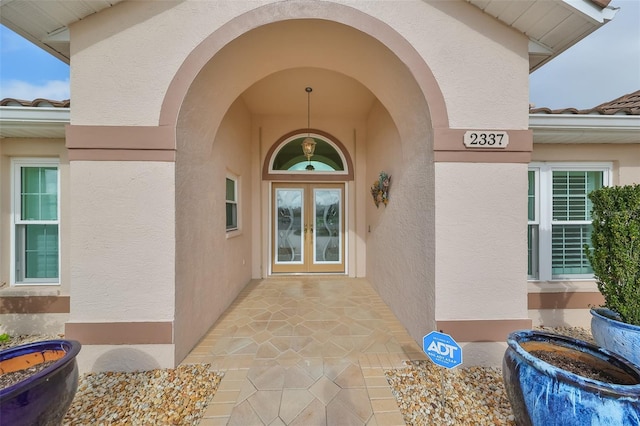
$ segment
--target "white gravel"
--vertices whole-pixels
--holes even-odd
[[[118,372],[90,373],[81,375],[75,397],[63,421],[63,425],[197,425],[202,417],[207,405],[215,393],[224,374],[210,370],[209,364],[182,365],[174,369],[160,369],[143,372],[124,373]],[[12,337],[9,341],[0,343],[0,350],[19,345],[38,341],[64,338],[60,335],[25,335]]]
[[[88,373],[81,377],[77,393],[64,419],[64,425],[94,425],[98,424],[139,425],[197,425],[215,392],[222,378],[221,374],[209,370],[209,365],[203,364],[177,366],[175,369],[164,369],[132,373]]]
[[[78,390],[64,421],[65,425],[197,425],[219,385],[224,373],[212,371],[207,364],[194,364],[176,368],[133,373],[90,373],[81,375]],[[390,370],[385,372],[407,425],[474,425],[514,425],[513,415],[505,392],[500,369],[475,367],[449,370],[436,366],[429,361],[408,362],[405,368]],[[592,342],[590,331],[580,328],[540,328],[544,330]],[[60,336],[19,336],[0,344],[0,349],[34,341],[62,338]]]
[[[515,425],[510,405],[505,392],[500,369],[475,367],[449,370],[437,366],[430,361],[411,361],[406,368],[387,371],[386,375],[405,421],[409,425]]]

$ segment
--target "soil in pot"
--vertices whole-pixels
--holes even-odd
[[[564,347],[543,342],[531,341],[533,342],[524,342],[520,345],[532,355],[558,368],[565,370],[583,377],[611,384],[626,385],[633,385],[640,384],[640,377],[635,376],[628,372],[587,353],[574,350]]]
[[[62,350],[45,350],[45,351],[30,353],[0,361],[0,390],[13,385],[37,373],[65,356],[66,352]]]
[[[0,390],[4,389],[30,377],[54,363],[56,361],[47,361],[24,369],[2,374],[0,374]]]

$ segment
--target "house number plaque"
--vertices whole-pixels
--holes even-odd
[[[509,137],[507,131],[490,131],[478,130],[476,131],[469,131],[465,132],[463,140],[464,144],[467,148],[493,149],[498,148],[506,148],[509,142]]]

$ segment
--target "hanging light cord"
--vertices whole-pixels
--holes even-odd
[[[307,92],[308,96],[308,127],[307,125],[308,131],[308,137],[310,137],[310,93],[311,93],[313,89],[310,87],[306,87],[305,90]]]

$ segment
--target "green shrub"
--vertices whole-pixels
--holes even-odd
[[[640,325],[640,185],[626,185],[628,186],[606,187],[592,191],[588,196],[593,204],[592,212],[593,228],[591,239],[592,247],[585,246],[586,254],[593,268],[599,291],[604,297],[606,307],[618,313],[625,323]]]

